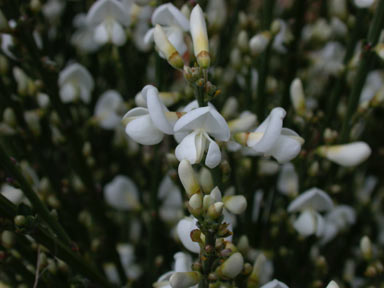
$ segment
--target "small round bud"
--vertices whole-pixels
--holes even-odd
[[[26,217],[23,215],[17,215],[14,219],[14,224],[19,227],[21,227],[25,225],[27,221],[26,222]]]

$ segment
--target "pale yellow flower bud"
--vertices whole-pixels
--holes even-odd
[[[209,44],[206,25],[202,9],[198,4],[193,9],[190,16],[190,26],[191,34],[193,42],[195,56],[200,67],[204,68],[208,68],[210,65]]]
[[[242,271],[244,262],[243,257],[240,252],[235,252],[237,253],[232,254],[227,260],[218,267],[216,271],[218,275],[222,278],[227,279],[233,279]]]
[[[182,58],[170,41],[169,41],[167,36],[161,26],[157,24],[155,27],[154,34],[154,40],[157,47],[161,53],[166,58],[170,65],[177,69],[182,69],[184,65],[184,62]]]
[[[198,193],[201,191],[196,175],[189,161],[187,160],[182,160],[179,165],[178,169],[178,173],[183,186],[189,198],[193,195],[193,194]]]

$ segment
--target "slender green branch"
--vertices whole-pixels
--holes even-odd
[[[304,26],[305,15],[307,0],[296,0],[294,8],[295,12],[295,21],[293,27],[293,40],[289,47],[289,51],[286,56],[287,61],[285,66],[287,70],[285,78],[285,84],[284,91],[282,95],[281,105],[284,109],[288,110],[290,103],[290,86],[293,80],[296,76],[296,73],[298,69],[300,60],[299,46],[301,38],[302,33],[302,29]]]
[[[72,246],[72,242],[67,234],[63,228],[55,218],[51,215],[46,206],[42,203],[37,194],[30,185],[22,174],[20,170],[13,162],[7,154],[2,144],[0,144],[0,158],[1,164],[6,172],[17,181],[20,187],[24,194],[28,199],[31,203],[37,214],[47,223],[57,236],[65,242],[68,246]]]
[[[366,9],[359,9],[353,29],[353,30],[347,44],[346,53],[343,60],[343,63],[346,67],[352,58],[355,48],[363,32],[362,29],[363,25],[361,25],[367,13]],[[336,81],[334,88],[332,90],[329,101],[327,101],[328,104],[326,108],[326,119],[324,122],[326,128],[329,124],[330,125],[336,112],[336,109],[338,105],[341,95],[346,83],[345,84],[346,71],[344,71],[339,77]]]
[[[382,29],[384,24],[384,0],[380,0],[376,9],[374,17],[371,23],[368,35],[367,43],[363,49],[362,57],[352,89],[352,91],[348,100],[348,105],[346,115],[343,123],[340,141],[344,142],[348,141],[350,130],[352,126],[353,122],[353,115],[355,114],[358,104],[361,92],[363,88],[365,81],[367,75],[370,69],[373,60],[375,56],[372,49],[377,43]]]
[[[52,236],[52,233],[42,228],[39,224],[34,231],[30,235],[39,243],[43,245],[50,250],[51,253],[67,263],[73,270],[78,272],[89,278],[93,282],[104,287],[114,287],[101,275],[103,274],[96,270],[92,264],[87,262],[81,257],[73,252],[61,239]],[[0,193],[0,210],[7,217],[13,220],[17,213],[17,207],[7,199]]]
[[[266,104],[266,82],[269,71],[269,62],[272,48],[273,38],[272,38],[267,47],[260,57],[261,57],[259,64],[258,70],[259,80],[258,78],[257,96],[257,100],[255,103],[255,110],[259,120],[261,121],[265,118]],[[265,30],[269,30],[272,21],[273,11],[275,0],[264,0],[263,5],[263,15],[262,28]]]

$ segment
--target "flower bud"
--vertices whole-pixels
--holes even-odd
[[[381,59],[382,60],[384,61],[384,43],[380,43],[374,48],[376,49],[374,49],[377,54]]]
[[[200,170],[199,175],[199,179],[204,193],[207,194],[214,188],[213,180],[211,172],[206,168],[204,167]]]
[[[237,253],[232,254],[229,258],[218,267],[216,271],[218,275],[222,278],[227,279],[233,279],[242,271],[244,262],[243,257],[240,252],[235,252]]]
[[[240,252],[241,251],[245,256],[246,254],[250,248],[249,241],[248,237],[246,235],[242,235],[239,240],[237,244],[237,246]]]
[[[197,216],[201,215],[203,206],[203,200],[202,193],[194,193],[189,200],[188,205],[188,206],[190,213],[196,217],[199,217]]]
[[[4,110],[3,115],[3,119],[6,124],[12,127],[16,127],[17,123],[16,117],[15,113],[13,109],[9,107],[8,107]]]
[[[371,152],[371,148],[364,142],[354,142],[349,144],[330,146],[322,146],[317,149],[317,153],[322,156],[333,162],[345,167],[349,167],[358,165],[364,161],[370,156]]]
[[[339,288],[338,284],[334,281],[331,281],[327,286],[326,288]]]
[[[243,30],[238,34],[237,40],[237,44],[241,51],[247,51],[248,49],[248,45],[249,39],[247,31]]]
[[[8,22],[1,9],[0,11],[0,31],[3,32],[7,30],[8,30],[9,26],[8,27]]]
[[[291,84],[290,89],[290,95],[293,106],[295,110],[298,114],[302,116],[305,114],[306,109],[305,102],[305,98],[302,83],[300,79],[296,77]]]
[[[167,36],[161,26],[157,24],[155,27],[154,34],[154,39],[155,43],[159,50],[162,55],[166,58],[170,65],[177,69],[182,69],[184,65],[184,62],[182,58],[170,41],[169,41]]]
[[[360,241],[360,249],[362,253],[364,258],[367,260],[371,258],[372,256],[372,244],[369,238],[370,237],[364,236]]]
[[[195,173],[189,161],[187,160],[182,160],[179,165],[178,170],[179,177],[186,192],[189,198],[194,194],[200,192],[201,190]]]
[[[14,237],[14,233],[10,231],[6,230],[2,232],[1,237],[1,242],[2,246],[6,247],[7,248],[12,248],[13,245],[15,241]]]
[[[9,67],[8,63],[8,59],[2,55],[0,55],[0,75],[4,76],[7,72]]]
[[[262,32],[264,33],[260,33],[254,36],[250,39],[249,46],[250,50],[253,55],[257,55],[263,52],[266,48],[271,38],[270,33],[268,32]]]
[[[203,13],[201,7],[197,4],[193,9],[190,16],[190,26],[191,34],[193,42],[195,56],[200,67],[204,68],[208,68],[210,65],[209,44],[206,25]]]
[[[376,1],[372,0],[354,0],[354,4],[359,8],[368,8]]]
[[[202,275],[198,272],[176,272],[171,276],[170,281],[171,287],[176,288],[185,288],[190,287],[199,283],[201,276]]]
[[[210,219],[215,219],[219,218],[222,214],[223,209],[224,207],[224,203],[222,202],[217,202],[209,206],[207,213],[208,217],[212,218]]]
[[[17,215],[14,219],[14,224],[19,227],[20,227],[24,226],[27,222],[27,220],[25,216],[23,215]]]
[[[203,206],[204,210],[208,210],[208,209],[210,206],[211,205],[215,202],[213,198],[209,195],[205,195],[203,198]]]
[[[234,214],[240,214],[244,212],[247,206],[247,202],[245,197],[241,195],[235,195],[231,196],[225,196],[223,199],[224,205],[227,210]]]

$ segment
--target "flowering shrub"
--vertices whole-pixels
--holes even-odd
[[[0,2],[0,94],[0,180],[0,287],[127,287],[220,288],[224,287],[265,288],[308,287],[314,288],[363,287],[384,287],[383,138],[384,69],[384,0],[280,0],[228,1],[220,0],[163,2],[154,0],[40,0],[20,1]]]

